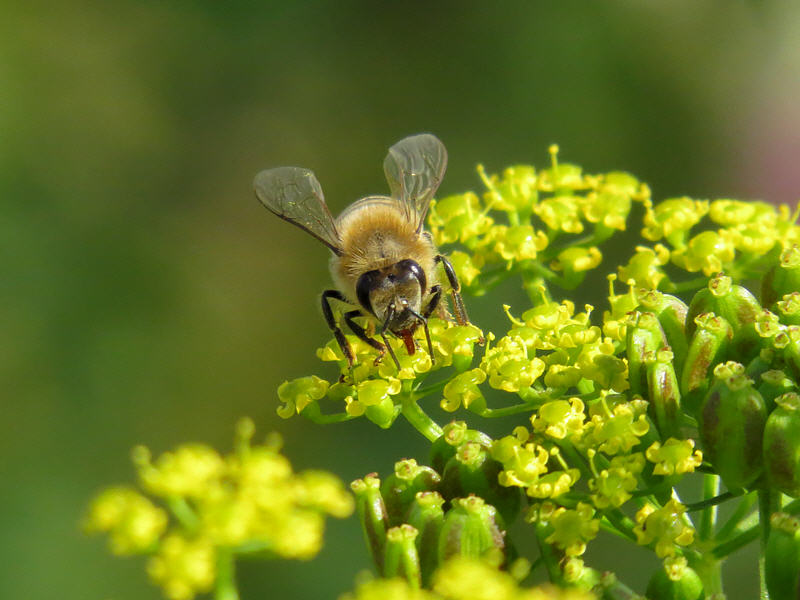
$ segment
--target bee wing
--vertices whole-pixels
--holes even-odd
[[[442,179],[447,165],[447,152],[441,141],[431,134],[419,134],[402,139],[390,148],[384,162],[384,171],[394,199],[401,203],[410,222],[417,224],[417,231],[421,231],[430,202]]]
[[[329,247],[335,253],[341,256],[341,241],[332,216],[325,202],[321,186],[311,170],[295,167],[280,167],[262,171],[255,176],[254,183],[255,194],[264,206],[279,217],[303,229]]]

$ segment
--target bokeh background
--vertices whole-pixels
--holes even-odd
[[[407,134],[433,131],[447,144],[451,163],[440,194],[477,189],[476,162],[494,171],[519,161],[546,165],[548,144],[560,143],[562,158],[594,171],[626,169],[651,185],[656,199],[685,194],[700,198],[736,197],[795,202],[800,186],[800,11],[797,3],[687,0],[664,2],[288,2],[81,0],[62,2],[4,2],[0,22],[0,348],[0,598],[155,599],[161,594],[146,581],[142,559],[111,559],[101,539],[84,539],[78,525],[89,497],[104,485],[134,480],[128,450],[140,442],[158,452],[191,440],[229,449],[236,418],[250,414],[261,432],[279,430],[296,468],[331,468],[348,481],[373,469],[385,473],[399,456],[424,456],[424,441],[401,422],[387,433],[361,421],[328,428],[276,418],[276,387],[283,379],[331,370],[317,364],[313,350],[329,338],[318,308],[318,293],[328,285],[326,248],[266,212],[252,197],[251,177],[262,168],[287,164],[313,167],[335,212],[360,195],[386,191],[380,164],[389,145]],[[244,598],[331,598],[351,587],[356,573],[368,564],[355,519],[331,524],[325,551],[310,564],[247,564],[240,569]],[[757,584],[752,555],[730,560],[733,597],[756,597]],[[475,320],[485,327],[503,328],[498,299],[470,302]],[[624,558],[623,576],[640,587],[655,564]],[[602,568],[619,567],[622,549],[611,545],[595,557]]]

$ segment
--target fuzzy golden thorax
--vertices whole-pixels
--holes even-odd
[[[427,290],[437,283],[435,265],[436,248],[428,235],[421,231],[417,233],[417,225],[409,221],[402,209],[396,202],[388,198],[369,198],[358,202],[349,208],[337,219],[336,224],[340,237],[342,254],[331,258],[330,270],[337,287],[351,302],[356,303],[355,287],[359,277],[369,271],[383,269],[407,258],[417,262],[427,276]]]

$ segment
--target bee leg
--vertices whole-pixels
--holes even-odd
[[[399,372],[401,368],[399,361],[390,344],[386,336],[386,332],[388,328],[388,324],[394,319],[395,313],[395,309],[393,304],[390,304],[386,312],[386,317],[381,329],[380,334],[384,342],[385,346],[393,360]],[[383,357],[381,356],[378,360]]]
[[[342,331],[337,324],[334,318],[330,303],[330,299],[338,300],[347,303],[347,301],[343,294],[336,290],[327,290],[322,293],[321,301],[323,314],[327,324],[333,333],[335,338],[348,362],[349,369],[353,367],[354,359],[352,350]]]
[[[374,348],[380,353],[378,358],[376,360],[376,365],[386,353],[386,346],[369,336],[365,329],[356,323],[353,319],[358,316],[363,316],[363,313],[358,309],[347,312],[344,315],[345,322],[352,331],[358,338],[367,343]]]
[[[469,324],[469,319],[467,315],[466,309],[460,294],[460,284],[452,265],[448,259],[442,255],[435,256],[435,262],[441,262],[450,285],[453,302],[453,307],[456,320],[459,325],[465,325]]]
[[[435,309],[441,295],[441,287],[437,285],[430,289],[434,294],[434,295],[422,315],[413,311],[410,311],[412,315],[416,317],[422,324],[425,334],[431,363],[434,364],[435,362],[431,339],[428,324],[428,318]]]
[[[437,308],[438,308],[442,293],[442,287],[438,284],[431,287],[430,292],[431,297],[420,318],[426,322]]]

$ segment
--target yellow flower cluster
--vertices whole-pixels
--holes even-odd
[[[466,558],[457,558],[449,561],[436,571],[431,591],[414,588],[404,578],[368,580],[357,587],[355,592],[341,596],[339,600],[594,600],[595,595],[577,588],[557,588],[549,585],[530,588],[522,587],[509,572],[502,571],[482,560]]]
[[[695,533],[694,529],[685,518],[686,508],[674,499],[670,499],[663,507],[657,508],[651,504],[647,504],[636,513],[636,525],[633,530],[636,535],[638,543],[642,545],[654,545],[656,554],[662,558],[674,556],[676,552],[676,546],[687,546],[693,542]]]
[[[111,549],[118,554],[149,554],[148,573],[172,600],[186,600],[211,589],[218,580],[220,563],[239,555],[256,554],[263,557],[311,559],[321,547],[325,516],[346,517],[354,510],[353,499],[340,480],[328,473],[319,471],[293,472],[288,460],[279,453],[279,443],[276,438],[261,446],[249,443],[254,431],[253,421],[245,419],[238,425],[236,451],[225,457],[205,445],[184,445],[153,460],[145,447],[135,448],[134,459],[142,488],[155,498],[155,502],[134,488],[114,487],[101,492],[92,503],[86,521],[86,530],[109,532]]]
[[[629,174],[618,172],[596,175],[583,174],[579,166],[557,162],[558,147],[550,148],[552,161],[551,168],[538,171],[532,166],[522,165],[506,168],[501,175],[487,174],[481,166],[478,170],[486,189],[481,198],[473,192],[442,198],[431,209],[429,226],[437,244],[460,243],[472,252],[468,255],[459,255],[454,264],[464,286],[480,293],[483,286],[489,286],[513,272],[537,267],[531,263],[536,260],[561,276],[561,282],[568,288],[581,282],[586,273],[600,264],[603,256],[596,245],[618,231],[624,230],[633,201],[648,202],[650,190]],[[562,235],[583,235],[589,227],[593,235],[565,248],[555,243]],[[478,280],[479,272],[487,274]]]

